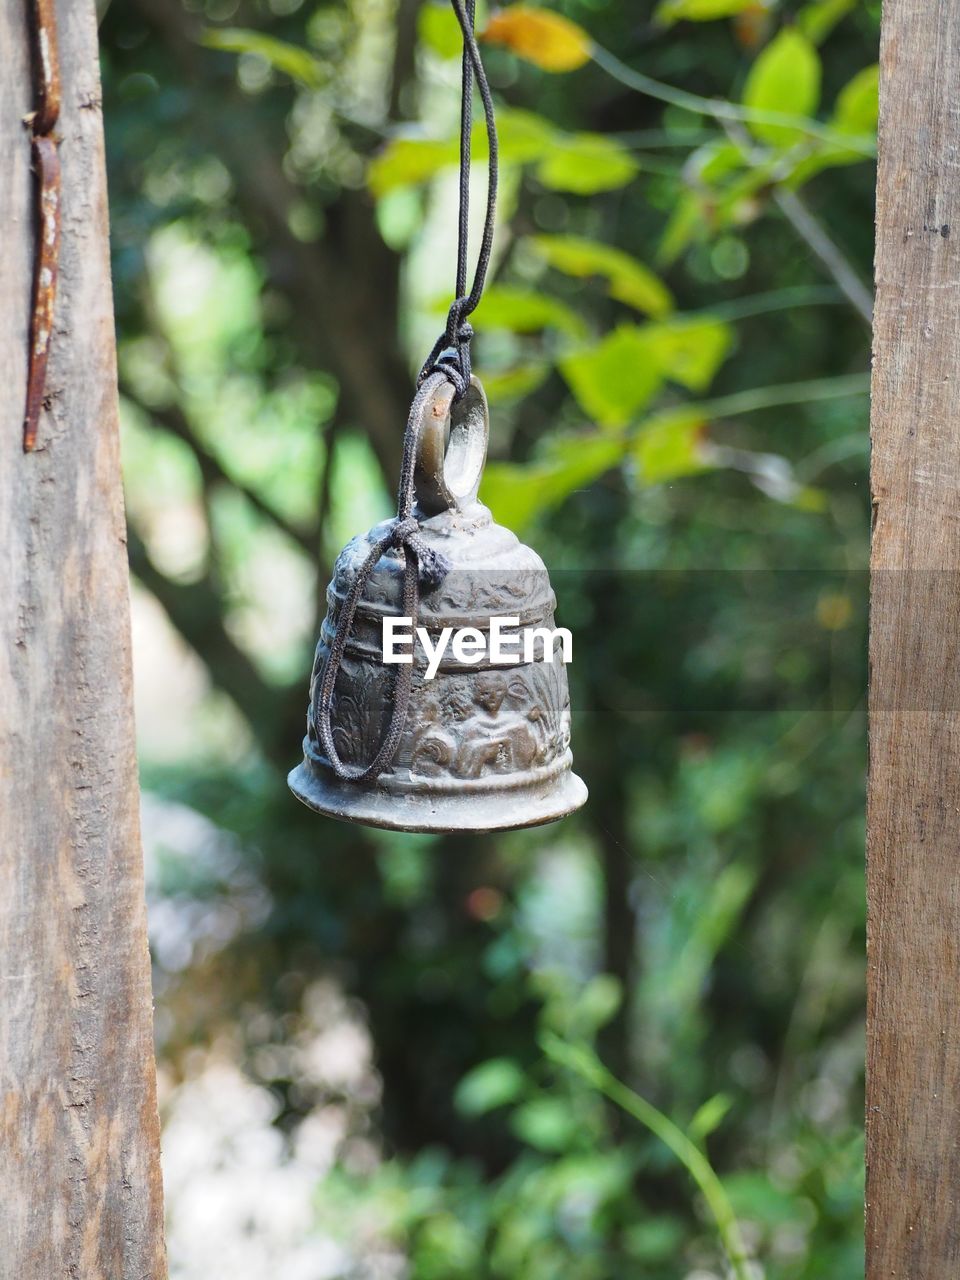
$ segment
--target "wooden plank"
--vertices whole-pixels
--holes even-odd
[[[867,1273],[869,1280],[947,1280],[960,1275],[960,555],[960,116],[955,88],[960,82],[960,0],[935,0],[923,5],[887,0],[883,11],[872,420],[874,529],[872,552],[870,767],[868,822]]]
[[[95,18],[93,0],[57,0],[63,87],[59,153],[62,165],[62,254],[47,384],[51,407],[41,415],[37,453],[25,455],[21,446],[35,217],[30,135],[21,120],[33,108],[27,0],[7,0],[0,8],[0,381],[0,1192],[0,1274],[21,1280],[159,1280],[165,1273],[149,964],[147,951],[132,707],[127,565],[118,454],[116,374]]]

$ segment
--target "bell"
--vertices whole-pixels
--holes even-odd
[[[581,807],[587,796],[586,786],[572,771],[569,694],[565,667],[552,650],[554,626],[555,598],[541,557],[494,521],[477,494],[487,450],[488,410],[481,384],[473,377],[459,401],[442,373],[428,377],[411,410],[398,517],[349,542],[336,561],[311,679],[303,762],[288,775],[293,794],[316,811],[339,819],[410,832],[480,832],[530,826],[558,819]],[[425,638],[397,644],[393,662],[386,661],[385,619],[410,618],[410,626],[389,622],[400,636],[424,628]],[[507,619],[504,649],[495,663],[490,643],[492,618]],[[457,657],[450,642],[438,653],[438,645],[446,629],[472,628]],[[524,633],[542,641],[540,652],[519,642]],[[398,664],[396,652],[413,660]]]

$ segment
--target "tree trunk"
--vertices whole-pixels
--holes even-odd
[[[886,0],[883,15],[876,267],[875,350],[872,409],[874,521],[872,576],[868,894],[867,1280],[946,1280],[960,1274],[960,1106],[960,571],[960,416],[957,381],[960,356],[960,123],[955,90],[960,80],[960,2],[935,0],[925,6]]]
[[[0,700],[0,1274],[21,1280],[159,1280],[165,1273],[149,964],[147,951],[132,707],[127,567],[118,453],[116,374],[94,0],[57,0],[63,103],[56,131],[62,170],[60,278],[37,451],[26,455],[21,449],[37,202],[26,116],[35,106],[28,0],[7,0],[0,8],[0,174]]]

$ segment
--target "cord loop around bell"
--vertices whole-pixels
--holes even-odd
[[[393,761],[402,735],[410,699],[412,668],[401,664],[394,676],[388,727],[370,763],[353,769],[341,760],[334,739],[332,712],[337,680],[354,625],[357,609],[368,582],[385,553],[398,548],[404,561],[401,578],[401,612],[417,623],[421,585],[427,592],[439,586],[450,570],[450,562],[423,537],[420,520],[415,512],[417,467],[425,425],[448,416],[453,390],[439,371],[420,385],[410,409],[405,432],[396,517],[387,531],[372,544],[341,607],[330,649],[320,677],[312,710],[317,737],[332,771],[340,781],[363,783],[374,781]]]

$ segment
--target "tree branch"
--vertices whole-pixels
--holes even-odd
[[[171,581],[153,563],[145,545],[135,530],[128,524],[128,551],[131,571],[141,583],[159,602],[177,631],[202,660],[214,685],[231,698],[250,722],[266,756],[282,765],[290,754],[285,745],[286,718],[278,715],[278,705],[284,702],[283,692],[267,683],[251,660],[237,645],[227,632],[223,622],[224,605],[220,591],[209,573],[197,582],[179,583]]]
[[[221,155],[234,178],[237,200],[248,226],[263,248],[263,257],[275,286],[288,297],[297,318],[290,332],[308,359],[329,370],[338,380],[343,410],[368,436],[386,476],[391,479],[399,469],[402,425],[412,388],[410,370],[398,342],[399,256],[383,242],[376,225],[373,202],[366,192],[343,189],[324,209],[326,224],[323,239],[305,244],[290,231],[290,213],[305,194],[286,174],[282,161],[289,143],[284,131],[265,141],[262,114],[231,85],[218,94],[216,110],[206,110],[200,101],[193,117],[211,150]],[[199,26],[177,0],[135,0],[143,16],[161,36],[185,79],[199,86],[209,81],[205,60],[213,56],[198,45]]]
[[[414,76],[417,35],[417,22],[422,0],[398,0],[396,11],[396,31],[388,110],[388,120],[396,122],[408,113],[404,110],[403,94],[408,85],[414,83]]]
[[[304,530],[292,524],[270,506],[255,490],[230,476],[217,457],[198,440],[183,409],[176,403],[161,407],[146,405],[132,389],[126,380],[121,380],[121,394],[145,416],[189,446],[196,459],[204,481],[209,484],[224,483],[240,493],[258,513],[275,526],[301,549],[312,561],[316,561],[318,553],[318,538],[316,530]]]
[[[838,287],[869,328],[872,329],[873,295],[841,250],[795,192],[785,189],[779,182],[772,185],[772,198],[791,226],[805,242],[826,269]],[[738,149],[746,163],[756,166],[759,154],[749,135],[740,123],[728,120],[723,122],[724,131]]]

